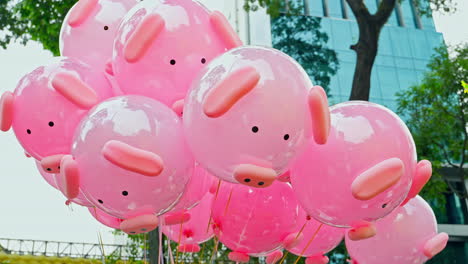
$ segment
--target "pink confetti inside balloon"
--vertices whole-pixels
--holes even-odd
[[[114,47],[113,68],[116,78],[125,94],[133,94],[144,95],[156,99],[169,106],[180,109],[184,99],[192,81],[201,69],[211,60],[229,49],[241,45],[240,40],[225,17],[219,11],[211,12],[198,2],[191,0],[164,0],[160,1],[143,1],[133,8],[125,18],[118,32]]]
[[[196,164],[193,174],[188,183],[184,193],[179,201],[176,206],[162,216],[166,225],[170,225],[174,224],[177,225],[190,219],[192,213],[188,212],[187,210],[192,208],[198,204],[202,199],[209,191],[213,184],[215,178],[210,174],[202,167]]]
[[[311,217],[300,207],[298,217],[298,228],[303,229],[301,233],[305,237],[301,242],[294,247],[286,249],[291,253],[305,257],[308,257],[309,262],[322,260],[316,263],[328,263],[328,258],[324,255],[332,250],[340,244],[344,237],[345,229],[325,225],[315,220]]]
[[[237,255],[246,256],[265,256],[289,243],[291,239],[297,237],[297,223],[298,205],[291,187],[289,184],[278,182],[273,183],[269,188],[255,188],[247,186],[222,182],[218,195],[213,204],[212,215],[214,226],[214,231],[216,235],[223,244],[235,252],[231,256]]]
[[[435,216],[431,208],[427,202],[419,196],[411,200],[404,206],[398,208],[389,215],[375,223],[378,231],[376,236],[365,240],[355,241],[346,238],[346,245],[350,255],[357,264],[392,264],[396,263],[401,264],[422,264],[443,250],[447,244],[448,236],[446,233],[437,233],[437,224]]]
[[[170,226],[166,225],[162,227],[162,232],[173,241],[178,242],[178,250],[184,252],[199,252],[200,250],[199,244],[206,242],[213,237],[213,230],[209,224],[211,213],[211,208],[214,195],[208,192],[202,199],[199,204],[187,211],[191,216],[189,221],[176,225],[172,225]]]

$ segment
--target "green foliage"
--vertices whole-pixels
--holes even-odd
[[[468,176],[463,166],[466,162],[468,136],[466,128],[468,117],[468,95],[461,84],[461,80],[468,80],[468,44],[454,48],[451,57],[446,47],[441,47],[437,49],[435,54],[428,65],[429,70],[420,84],[412,87],[408,90],[398,94],[398,111],[406,120],[416,142],[419,158],[432,160],[436,168],[440,168],[442,165],[449,166],[456,169],[458,180],[463,182]],[[422,195],[430,199],[441,198],[440,193],[444,191],[445,185],[443,179],[448,184],[449,182],[437,173],[423,191]],[[461,198],[468,198],[466,188],[460,190],[449,184],[448,187]]]
[[[18,40],[20,43],[25,44],[30,40],[41,42],[45,49],[49,50],[55,55],[59,55],[59,35],[62,23],[66,14],[77,0],[2,0],[0,3],[0,30],[4,31],[4,35],[0,36],[0,45],[4,48],[12,41]]]
[[[338,71],[338,59],[335,51],[326,47],[328,39],[327,34],[321,31],[321,19],[317,17],[303,16],[287,16],[283,15],[273,20],[272,24],[273,46],[289,55],[299,62],[313,80],[315,84],[322,85],[328,94],[331,77]]]
[[[148,263],[144,260],[139,260],[143,257],[144,259],[145,253],[149,250],[148,246],[147,239],[148,234],[140,234],[136,235],[128,235],[128,238],[124,253],[130,257],[125,263],[132,264],[143,264]],[[116,252],[106,257],[106,263],[113,264],[121,264],[120,257],[117,252]],[[118,230],[114,230],[114,235],[124,235],[123,231]]]

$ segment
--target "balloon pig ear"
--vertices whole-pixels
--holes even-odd
[[[6,92],[1,96],[0,101],[0,130],[5,132],[9,130],[11,128],[13,120],[14,98],[14,94],[10,92]]]
[[[210,21],[214,29],[222,40],[226,45],[228,49],[230,49],[242,46],[243,44],[239,37],[231,26],[229,22],[226,18],[221,12],[217,11],[213,11],[210,16]]]
[[[423,251],[424,255],[430,259],[442,251],[446,246],[448,242],[449,237],[447,233],[440,233],[427,241],[424,246]]]
[[[405,200],[400,206],[404,206],[408,201],[417,196],[420,191],[422,190],[425,185],[430,179],[432,175],[432,165],[430,161],[426,160],[419,161],[416,167],[416,170],[411,187],[406,199]]]
[[[317,144],[325,144],[328,138],[330,129],[330,113],[329,109],[327,96],[325,90],[319,86],[315,86],[310,90],[309,95],[309,108],[311,116],[313,129],[313,135],[314,139]]]
[[[69,16],[68,24],[72,27],[77,27],[85,21],[91,14],[98,2],[98,0],[79,0],[73,8]]]
[[[377,232],[375,224],[370,222],[366,222],[358,225],[348,230],[348,238],[353,241],[357,241],[367,239],[372,237],[375,236]]]
[[[231,73],[225,78],[219,82],[207,96],[203,103],[203,108],[205,115],[212,118],[216,118],[222,116],[227,112],[241,99],[251,91],[253,90],[260,80],[260,75],[256,69],[252,67],[244,67]]]
[[[124,48],[124,57],[127,62],[132,63],[139,61],[144,56],[158,36],[162,32],[165,27],[165,22],[163,18],[158,14],[151,14],[147,16],[139,23],[134,31],[126,42]]]
[[[157,154],[131,146],[123,142],[115,140],[107,141],[102,150],[102,154],[106,160],[123,169],[133,172],[141,174],[147,176],[157,176],[161,174],[163,170],[163,161]]]
[[[52,87],[59,93],[71,102],[77,106],[83,109],[88,109],[92,107],[98,103],[99,98],[95,91],[85,83],[79,78],[71,73],[65,72],[60,72],[55,75],[52,80]]]
[[[59,187],[63,194],[69,199],[73,199],[78,197],[79,193],[80,179],[80,175],[77,162],[73,158],[71,155],[65,155],[62,159],[60,164],[61,170],[59,177],[62,177],[62,186]]]

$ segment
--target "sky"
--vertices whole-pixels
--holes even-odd
[[[104,243],[114,243],[114,237],[109,229],[96,222],[89,214],[86,209],[75,205],[71,208],[64,205],[65,199],[59,192],[51,187],[44,181],[36,170],[33,160],[25,157],[22,148],[16,140],[12,131],[0,134],[0,200],[4,201],[0,205],[0,238],[13,238],[47,240],[97,243],[97,233],[101,233]],[[22,76],[48,61],[53,56],[47,51],[43,50],[40,44],[31,42],[26,46],[18,44],[11,44],[6,50],[0,49],[0,92],[13,91],[17,83]],[[454,15],[433,14],[437,30],[443,33],[447,43],[456,44],[468,41],[468,27],[462,25],[468,25],[468,0],[455,0],[458,4],[458,10]],[[223,1],[215,0],[205,0],[209,6],[224,11]]]

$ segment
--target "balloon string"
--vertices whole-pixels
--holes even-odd
[[[182,236],[183,223],[181,221],[180,226],[179,233],[178,242],[178,246],[180,246],[180,244]],[[178,262],[179,252],[178,248],[176,251],[176,263]]]
[[[203,243],[202,249],[201,249],[199,257],[199,261],[201,264],[201,262],[203,258],[205,247],[207,243],[205,243],[207,242]]]
[[[159,240],[158,249],[159,254],[158,255],[158,264],[161,264],[163,257],[163,252],[162,248],[163,250],[162,240],[162,236],[161,225],[158,229]]]
[[[168,247],[169,255],[171,264],[172,264],[176,263],[174,261],[171,245],[171,240],[168,238],[167,237]]]
[[[301,257],[310,245],[313,242],[321,228],[322,228],[323,224],[324,223],[321,223],[315,232],[312,237],[307,244],[298,257],[294,263],[295,264],[297,264],[301,258]]]
[[[102,238],[100,231],[98,231],[98,236],[99,244],[101,248],[102,255],[102,259],[103,263],[105,263],[106,255],[105,256],[104,246]]]
[[[213,204],[216,200],[217,199],[221,184],[221,180],[219,180],[218,183],[217,188],[213,202]],[[210,214],[209,221],[207,226],[206,233],[210,232],[209,231],[209,228],[211,224],[212,213],[212,209],[210,210]]]
[[[233,188],[231,188],[230,194],[227,202],[226,205],[224,212],[224,216],[226,215],[231,201],[231,199],[233,192]]]
[[[148,240],[147,235],[147,233],[145,233],[144,236],[144,263],[148,263],[147,258],[147,238]]]
[[[301,234],[302,233],[306,226],[309,221],[306,221],[303,225],[298,233],[295,238],[297,240],[298,238]],[[286,252],[279,263],[280,264],[282,264],[285,260],[289,253],[289,251],[286,251]]]
[[[214,260],[217,253],[218,245],[219,244],[219,240],[215,237],[215,243],[212,254],[210,261],[211,264]]]

